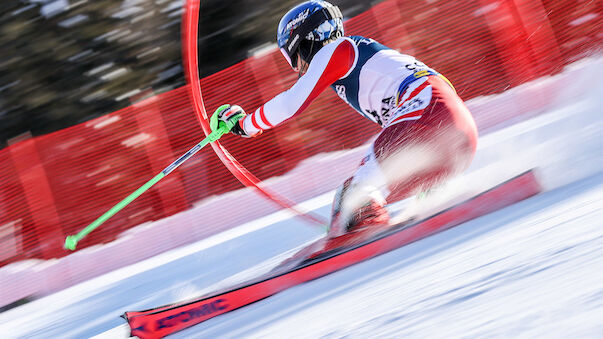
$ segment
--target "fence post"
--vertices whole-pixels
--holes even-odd
[[[30,138],[18,142],[9,146],[11,156],[18,177],[21,183],[33,225],[31,232],[36,234],[26,234],[23,240],[21,250],[36,254],[36,251],[40,253],[44,259],[52,258],[60,255],[62,251],[62,244],[64,235],[60,226],[60,220],[49,181],[39,155],[34,138]],[[37,241],[37,247],[30,251],[26,249],[27,245],[32,241],[32,237],[35,237]]]
[[[294,85],[284,83],[283,78],[292,74],[279,74],[276,57],[281,57],[279,53],[270,48],[263,53],[257,52],[246,60],[246,66],[252,76],[255,92],[260,99],[260,104],[267,102],[280,92],[286,90],[288,86]],[[293,163],[300,158],[300,153],[304,154],[302,158],[306,158],[306,150],[302,149],[296,149],[297,153],[294,154],[284,151],[293,144],[285,142],[278,136],[286,134],[288,129],[298,125],[299,121],[293,120],[287,128],[278,128],[273,130],[268,134],[264,136],[262,141],[267,145],[271,144],[270,150],[278,154],[272,156],[272,160],[261,167],[263,171],[270,167],[278,171],[287,167],[286,163]],[[248,113],[252,113],[257,107],[250,108]],[[282,58],[281,63],[286,64],[285,58]]]
[[[147,143],[143,146],[154,175],[159,172],[177,158],[170,145],[169,138],[162,116],[160,109],[158,107],[157,96],[152,96],[146,99],[132,105],[134,109],[132,113],[136,120],[141,133],[146,133],[154,136],[154,141]],[[176,171],[172,173],[154,188],[160,198],[164,215],[164,217],[177,213],[186,209],[189,205],[186,198],[181,175]],[[148,94],[150,93],[143,93],[142,95]]]
[[[498,54],[503,68],[509,79],[508,87],[514,87],[528,80],[535,78],[537,73],[534,68],[536,61],[529,46],[526,41],[528,37],[525,33],[521,24],[521,20],[517,16],[515,10],[515,6],[512,0],[507,0],[498,2],[490,0],[479,0],[483,7],[479,10],[485,18],[497,49],[496,53]]]
[[[540,0],[513,0],[517,12],[523,28],[527,36],[526,43],[528,43],[537,62],[534,66],[538,71],[539,75],[549,74],[557,68],[561,69],[562,61],[562,56],[559,45],[550,23],[549,16]]]

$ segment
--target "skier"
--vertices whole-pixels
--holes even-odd
[[[355,173],[338,188],[333,204],[331,222],[328,233],[331,238],[376,224],[387,224],[390,218],[384,204],[400,200],[426,190],[468,167],[476,150],[477,130],[471,114],[448,80],[431,68],[409,55],[402,54],[385,46],[370,38],[359,36],[344,36],[343,17],[339,8],[325,1],[306,1],[292,8],[280,21],[277,34],[278,45],[287,62],[300,76],[293,86],[262,105],[251,114],[246,114],[241,107],[226,105],[217,110],[212,117],[214,127],[221,121],[240,117],[230,132],[245,137],[254,137],[303,111],[323,91],[330,85],[340,98],[361,114],[382,128]]]

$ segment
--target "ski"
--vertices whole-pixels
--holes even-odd
[[[303,249],[265,276],[238,286],[190,301],[164,306],[143,311],[127,312],[123,315],[130,327],[132,335],[143,339],[163,337],[220,315],[253,303],[294,286],[326,275],[442,231],[524,200],[541,192],[541,188],[533,170],[529,170],[471,198],[419,221],[377,228],[358,234],[346,235],[326,241],[321,240]]]

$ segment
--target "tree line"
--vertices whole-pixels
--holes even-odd
[[[0,0],[0,147],[5,147],[9,141],[21,135],[41,135],[92,119],[130,105],[132,95],[141,92],[161,93],[184,85],[181,54],[181,20],[183,0],[101,0],[95,1],[73,0]],[[267,43],[275,42],[276,29],[281,16],[299,1],[289,0],[202,0],[200,10],[199,42],[200,74],[205,76],[244,60],[252,49]],[[370,7],[370,3],[362,0],[331,1],[341,7],[347,17],[352,16]]]

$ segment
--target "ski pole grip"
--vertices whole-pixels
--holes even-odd
[[[213,142],[217,140],[223,135],[229,132],[235,125],[244,115],[237,115],[226,121],[220,121],[220,122],[217,129],[211,132],[208,136],[209,140]]]
[[[212,132],[207,136],[210,142],[213,142],[219,139],[225,132],[221,129],[220,128],[217,130]]]

